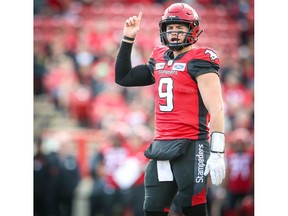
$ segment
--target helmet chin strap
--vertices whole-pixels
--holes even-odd
[[[203,28],[198,34],[197,32],[197,38],[201,35],[204,30]]]

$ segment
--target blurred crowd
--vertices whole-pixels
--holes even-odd
[[[34,101],[44,97],[62,115],[74,120],[77,126],[72,130],[51,125],[41,128],[40,133],[35,133],[34,180],[34,215],[95,216],[141,216],[144,196],[143,177],[147,160],[142,153],[153,138],[154,128],[154,107],[153,86],[126,88],[116,85],[114,81],[114,62],[122,36],[122,27],[127,16],[138,14],[139,10],[143,10],[143,24],[132,53],[132,64],[146,63],[153,47],[160,44],[158,23],[165,8],[175,1],[161,0],[145,0],[141,1],[127,0],[114,1],[110,0],[34,0]],[[217,187],[210,184],[208,196],[209,210],[211,216],[247,216],[254,215],[254,173],[253,168],[254,160],[254,0],[186,0],[200,15],[205,30],[196,46],[209,46],[217,50],[221,61],[220,69],[225,107],[226,149],[227,175],[222,185]],[[86,204],[80,205],[82,199]]]

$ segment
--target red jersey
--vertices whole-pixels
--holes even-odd
[[[254,164],[254,153],[253,149],[240,153],[231,150],[226,153],[227,167],[227,176],[228,182],[227,189],[234,193],[239,194],[245,194],[251,192],[253,188],[254,180],[253,182],[254,176],[253,170]]]
[[[185,138],[194,140],[201,139],[209,139],[209,129],[208,125],[210,120],[210,116],[206,108],[203,103],[197,84],[196,77],[201,74],[214,72],[218,74],[219,64],[220,64],[218,55],[211,49],[205,48],[195,48],[174,58],[171,50],[164,46],[153,49],[148,66],[154,67],[155,89],[155,127],[156,131],[155,140],[167,140]]]

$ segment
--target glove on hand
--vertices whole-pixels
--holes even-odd
[[[210,171],[210,173],[212,184],[217,185],[221,184],[222,181],[225,177],[225,166],[224,155],[225,141],[225,137],[223,133],[215,132],[214,131],[211,135],[211,151],[210,156],[207,161],[204,173],[205,177]]]
[[[205,176],[208,175],[208,174],[210,170],[210,173],[212,184],[217,185],[221,184],[221,183],[225,176],[225,168],[224,153],[212,153],[211,151],[209,159],[207,161],[204,174]]]

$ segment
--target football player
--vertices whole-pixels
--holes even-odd
[[[174,3],[166,9],[159,24],[161,41],[163,46],[157,47],[153,50],[147,64],[138,65],[132,68],[131,61],[131,53],[134,41],[139,30],[142,17],[142,11],[136,16],[129,17],[125,22],[123,30],[123,37],[115,64],[115,82],[122,86],[143,86],[155,84],[155,137],[149,148],[146,149],[145,154],[150,160],[145,172],[145,199],[143,208],[146,216],[167,216],[173,199],[177,201],[177,205],[186,216],[207,216],[206,200],[207,190],[207,176],[210,171],[211,182],[216,185],[220,184],[225,176],[224,150],[225,146],[223,102],[221,91],[221,85],[218,72],[220,65],[219,57],[213,49],[207,48],[199,48],[193,47],[201,33],[199,16],[192,7],[184,3]]]

